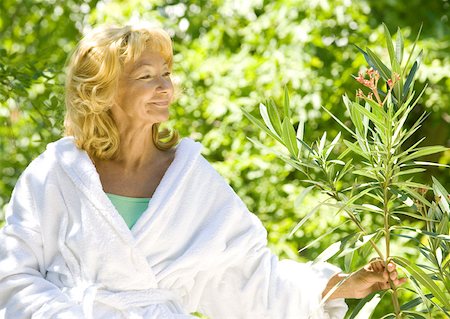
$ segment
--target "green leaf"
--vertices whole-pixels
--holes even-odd
[[[450,199],[449,193],[447,191],[437,179],[433,176],[432,175],[433,185],[433,190],[435,194],[435,195],[439,197],[439,200],[437,201],[439,206],[443,212],[447,212],[447,214],[450,214],[450,209],[449,205]]]
[[[269,129],[267,127],[264,122],[261,121],[257,119],[247,111],[245,109],[241,108],[241,109],[244,114],[250,121],[256,125],[261,129],[267,133],[267,134],[275,139],[282,144],[283,144],[283,141]]]
[[[395,53],[396,51],[396,57],[399,64],[401,65],[403,57],[404,46],[402,33],[401,32],[400,28],[399,27],[397,31],[396,42],[396,48]]]
[[[273,101],[269,101],[268,106],[268,115],[273,126],[276,132],[280,137],[281,135],[281,122],[278,110],[276,105]]]
[[[356,143],[352,143],[346,140],[344,140],[344,144],[355,153],[367,159],[367,160],[371,160],[370,159],[369,155],[360,148]]]
[[[397,62],[392,39],[391,35],[387,26],[383,23],[385,38],[388,51],[391,63],[392,70],[398,73],[394,68],[395,62]]]
[[[297,142],[301,143],[301,145],[305,147],[308,151],[311,154],[316,155],[315,151],[305,142],[303,140],[296,138]]]
[[[436,220],[422,216],[423,215],[415,214],[410,212],[404,211],[392,211],[391,214],[393,215],[397,215],[399,214],[408,216],[418,220],[426,221],[435,222]]]
[[[450,165],[443,164],[431,162],[421,161],[415,161],[413,162],[408,164],[404,164],[400,165],[400,167],[415,166],[433,166],[445,168],[450,168]]]
[[[430,114],[428,114],[424,112],[419,118],[404,135],[398,143],[398,145],[401,145],[418,130],[423,122],[428,116]],[[414,148],[415,148],[416,145],[416,143],[414,147],[411,147],[405,152],[402,153],[407,153]],[[422,141],[425,137],[423,137],[423,138],[418,141]]]
[[[381,300],[383,298],[378,294],[380,293],[376,293],[374,294],[370,294],[364,298],[360,300],[358,304],[355,307],[350,315],[349,319],[356,319],[371,318],[371,316],[376,307]]]
[[[325,146],[327,132],[325,131],[322,136],[318,145],[318,153],[321,154],[322,154]]]
[[[340,241],[333,243],[323,251],[315,258],[314,263],[318,263],[325,262],[329,259],[335,255],[340,251],[342,243]]]
[[[356,128],[355,133],[359,136],[363,136],[364,132],[364,128],[363,121],[361,114],[358,112],[356,108],[352,107],[352,102],[349,100],[344,96],[344,103],[345,103],[350,114],[350,117],[352,122]]]
[[[300,253],[305,250],[312,246],[318,242],[319,242],[324,238],[329,235],[333,233],[338,229],[344,225],[350,222],[350,220],[348,220],[328,231],[316,238],[305,246],[301,248],[298,252],[299,253]],[[289,234],[289,236],[290,238],[293,234],[292,230]]]
[[[405,315],[409,315],[406,317],[409,319],[429,319],[424,315],[426,314],[415,311],[405,311],[403,312]]]
[[[341,252],[337,257],[342,257],[358,249],[368,243],[377,233],[373,233],[368,235],[362,236],[362,238],[361,240],[359,236],[357,240],[352,246],[344,248]]]
[[[431,203],[420,194],[416,191],[406,186],[404,186],[400,183],[396,184],[392,184],[397,186],[399,191],[402,191],[413,197],[418,200],[422,203],[429,207],[431,206]],[[391,189],[392,191],[394,190],[392,189]]]
[[[290,106],[289,93],[287,87],[287,85],[285,85],[284,88],[284,116],[290,118]]]
[[[416,280],[430,291],[446,308],[450,308],[450,301],[445,294],[428,275],[413,263],[411,263],[408,259],[401,257],[395,256],[397,257],[393,257],[394,261],[399,265],[408,271],[413,277]]]
[[[288,149],[293,156],[296,157],[298,156],[298,149],[296,137],[296,133],[291,123],[290,122],[288,117],[285,117],[282,124],[282,138],[284,142],[284,144]]]
[[[357,109],[360,113],[366,116],[375,124],[380,127],[384,129],[385,127],[385,125],[383,119],[380,118],[375,115],[375,113],[372,113],[366,109],[367,108],[361,106],[360,104],[353,102],[352,105],[352,107]]]
[[[423,302],[421,296],[410,301],[405,304],[404,304],[399,308],[402,310],[408,310],[415,307],[419,305]],[[430,299],[434,296],[431,294],[426,294],[425,297],[428,297],[426,298]]]
[[[405,99],[409,91],[410,87],[411,84],[414,78],[416,72],[418,68],[418,64],[419,63],[415,62],[412,67],[408,75],[403,88],[403,94],[402,99]]]
[[[276,130],[272,124],[272,122],[268,114],[267,108],[264,104],[260,103],[259,105],[260,113],[261,117],[262,117],[264,122],[266,125],[274,134],[279,135],[281,131],[279,132]]]
[[[409,154],[402,158],[400,158],[399,164],[401,164],[409,161],[413,159],[433,154],[447,151],[449,149],[443,146],[438,145],[436,146],[429,146],[416,149],[413,153]]]
[[[300,119],[298,126],[296,136],[297,140],[297,144],[299,151],[299,155],[302,149],[303,144],[300,142],[303,141],[304,131],[304,120],[302,119]]]
[[[351,169],[353,169],[352,163],[353,159],[351,159],[346,162],[344,167],[341,171],[337,173],[337,177],[335,178],[335,182],[336,182],[342,179],[343,176]],[[347,150],[349,150],[348,148]]]
[[[378,70],[377,67],[376,63],[373,60],[369,54],[356,45],[355,46],[363,55],[366,61],[369,65],[371,67],[374,69]],[[380,73],[381,75],[381,72]]]
[[[414,174],[426,171],[426,169],[420,168],[412,168],[414,169],[403,170],[405,171],[400,171],[394,174],[393,176],[396,177],[403,175]]]
[[[445,241],[450,241],[450,235],[448,235],[432,232],[420,229],[407,226],[392,226],[392,229],[406,230],[421,234],[428,236],[432,238],[436,238]]]
[[[384,65],[384,63],[379,59],[377,55],[368,48],[367,49],[367,53],[373,62],[375,66],[375,67],[379,72],[382,78],[386,81],[391,78],[391,70]]]
[[[338,165],[342,165],[342,166],[346,165],[346,163],[340,160],[329,160],[330,163],[333,163]]]
[[[324,110],[337,122],[345,129],[351,134],[354,136],[355,136],[355,133],[344,124],[333,114],[328,110],[325,107],[321,106],[323,110]]]
[[[279,158],[299,171],[305,174],[306,176],[305,168],[309,168],[314,169],[317,167],[298,160],[294,160],[279,152],[267,146],[256,140],[249,137],[246,138],[249,140],[258,147],[276,155]]]
[[[391,143],[394,148],[400,141],[404,133],[403,134],[404,127],[405,129],[404,124],[408,116],[408,114],[406,111],[398,122],[394,120],[393,121],[394,126],[395,130],[393,136],[392,134]]]

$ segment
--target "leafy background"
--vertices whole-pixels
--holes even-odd
[[[332,211],[324,209],[292,236],[287,236],[295,225],[321,198],[320,194],[310,194],[300,204],[297,199],[304,186],[299,183],[300,174],[268,152],[256,148],[246,138],[252,137],[272,146],[274,141],[256,128],[243,115],[241,107],[257,116],[259,103],[269,97],[281,100],[284,84],[288,86],[296,115],[306,120],[306,136],[310,141],[317,140],[325,130],[334,137],[340,129],[329,115],[321,111],[321,104],[342,119],[346,118],[341,97],[346,92],[352,95],[358,86],[352,77],[365,67],[365,61],[353,45],[372,48],[376,53],[388,55],[381,50],[384,21],[393,34],[398,26],[402,28],[406,44],[411,43],[423,22],[423,30],[418,46],[425,50],[418,79],[415,85],[418,92],[427,81],[429,85],[417,110],[417,117],[426,109],[431,114],[417,135],[427,137],[423,145],[450,145],[450,110],[449,105],[450,75],[450,25],[448,21],[449,4],[448,0],[409,1],[407,6],[403,1],[387,0],[334,0],[297,1],[287,0],[266,1],[258,0],[236,1],[118,1],[3,0],[0,5],[0,222],[17,178],[31,160],[44,150],[46,144],[61,137],[64,107],[63,100],[64,62],[84,31],[99,23],[131,23],[142,20],[150,21],[165,28],[173,36],[175,53],[174,80],[180,89],[180,97],[172,108],[172,119],[169,124],[183,135],[203,142],[205,156],[228,181],[252,211],[258,215],[268,230],[269,243],[273,251],[282,257],[305,261],[316,257],[328,246],[341,238],[344,227],[299,254],[299,250],[339,221]],[[436,176],[446,188],[450,189],[450,175],[448,170],[436,168],[419,177],[425,182],[431,182],[431,175]],[[444,164],[450,164],[450,151],[431,159]],[[408,257],[408,246],[398,241],[398,250]],[[334,259],[334,263],[342,266],[342,260]]]

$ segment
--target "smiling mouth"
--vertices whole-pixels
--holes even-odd
[[[159,102],[150,102],[149,104],[155,105],[158,106],[168,106],[169,102],[167,101],[163,101]]]

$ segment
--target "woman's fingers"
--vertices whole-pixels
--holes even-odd
[[[392,263],[389,263],[388,266],[388,271],[390,272],[396,269],[396,265]]]
[[[378,258],[371,260],[369,264],[368,270],[373,272],[373,278],[378,281],[378,285],[380,289],[389,289],[390,287],[389,278],[395,286],[403,285],[407,280],[407,278],[398,278],[398,273],[396,269],[396,263],[391,262],[385,267],[384,261]]]
[[[378,258],[374,258],[369,262],[369,266],[370,270],[372,270],[376,272],[380,272],[383,271],[384,268],[384,264],[382,260]]]
[[[398,275],[397,271],[394,271],[390,272],[389,276],[391,280],[396,280],[398,276]]]

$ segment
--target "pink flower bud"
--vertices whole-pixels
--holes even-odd
[[[387,84],[390,88],[391,87],[393,86],[393,82],[392,79],[388,79]]]

